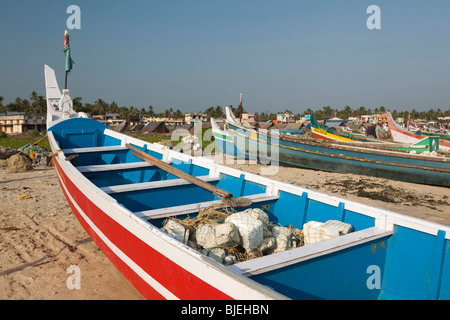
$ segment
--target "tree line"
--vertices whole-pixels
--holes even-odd
[[[114,101],[109,103],[102,99],[98,99],[93,103],[82,103],[82,97],[76,97],[72,99],[74,110],[78,112],[84,112],[91,115],[99,115],[107,113],[116,113],[125,119],[131,116],[149,117],[180,118],[184,117],[184,113],[178,109],[174,111],[173,108],[167,108],[162,112],[155,111],[153,106],[149,105],[147,108],[143,108],[120,106]],[[374,114],[384,114],[388,109],[383,106],[372,109],[361,106],[355,109],[347,106],[340,110],[329,106],[325,106],[320,109],[315,110],[308,108],[302,113],[295,114],[286,107],[284,113],[289,113],[294,115],[294,119],[298,120],[306,115],[314,114],[317,119],[329,118],[337,117],[345,120],[351,117]],[[31,91],[33,92],[25,99],[18,97],[12,102],[3,106],[4,97],[0,95],[0,113],[16,111],[20,111],[28,113],[46,113],[46,99],[35,91]],[[450,109],[443,111],[439,108],[437,109],[431,108],[426,111],[418,111],[414,109],[410,111],[397,111],[396,109],[390,110],[394,118],[415,119],[435,120],[439,117],[443,117],[450,116]],[[210,107],[198,112],[214,118],[225,118],[224,108],[220,106]],[[277,113],[271,113],[267,112],[255,112],[254,117],[256,121],[277,120]],[[236,107],[230,106],[236,117],[240,118],[242,114],[247,112],[242,105]]]

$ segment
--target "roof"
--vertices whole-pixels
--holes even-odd
[[[302,123],[290,123],[286,125],[285,129],[300,129],[302,125]]]
[[[190,130],[194,128],[194,124],[192,123],[188,124],[184,124],[180,126],[179,125],[175,131],[179,129],[181,129]]]
[[[285,129],[287,125],[288,124],[278,123],[274,125],[277,129]]]
[[[270,123],[264,122],[259,122],[258,125],[259,128],[264,129],[269,129],[272,125],[271,121]]]
[[[346,122],[336,121],[327,121],[326,124],[327,127],[331,127],[331,128],[343,125]]]
[[[144,126],[144,124],[139,124],[135,126],[132,128],[132,131],[136,131],[141,130]]]
[[[364,125],[361,123],[347,123],[347,127],[349,127],[351,129],[359,129]]]
[[[159,127],[160,129],[160,130],[168,132],[169,131],[165,126],[164,122],[150,122],[145,125],[142,131],[148,133],[149,133],[156,131]]]

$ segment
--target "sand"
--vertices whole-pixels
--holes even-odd
[[[0,168],[0,300],[96,300],[100,299],[111,300],[138,300],[142,298],[97,247],[78,222],[62,194],[54,168],[40,168],[21,173],[10,173],[4,168]],[[280,167],[277,174],[268,177],[341,197],[447,225],[450,225],[450,189],[406,183],[346,174],[329,173],[290,167]],[[260,165],[235,164],[230,166],[243,170],[259,174],[267,167]],[[74,265],[80,272],[79,289],[70,281],[76,274],[71,271]]]
[[[143,299],[98,248],[81,226],[66,201],[60,188],[54,168],[45,168],[21,173],[10,173],[0,168],[0,299],[5,300],[90,300],[117,299],[130,300]],[[79,269],[80,289],[77,289],[73,282],[66,283],[77,275],[68,267],[76,265]]]

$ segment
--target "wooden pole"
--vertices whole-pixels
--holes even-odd
[[[126,147],[134,151],[133,155],[160,168],[161,169],[174,175],[182,179],[192,183],[205,189],[211,191],[214,195],[227,201],[231,206],[238,207],[247,207],[251,205],[252,201],[248,199],[244,198],[233,198],[232,194],[198,178],[188,174],[160,160],[137,148],[129,144],[126,144]]]

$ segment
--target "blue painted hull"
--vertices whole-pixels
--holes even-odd
[[[215,137],[215,141],[219,149],[225,154],[229,156],[236,157],[240,159],[249,159],[249,156],[246,154],[241,152],[232,141],[228,141],[228,140]]]
[[[310,169],[334,172],[359,174],[395,180],[441,186],[450,186],[450,162],[448,158],[440,158],[431,159],[424,156],[414,156],[393,151],[383,152],[375,149],[369,150],[362,148],[350,148],[343,146],[332,146],[328,142],[315,143],[299,140],[276,139],[229,124],[229,128],[226,132],[235,143],[236,147],[243,153],[257,155],[262,159],[275,160],[287,164]],[[273,149],[276,157],[269,158]]]

